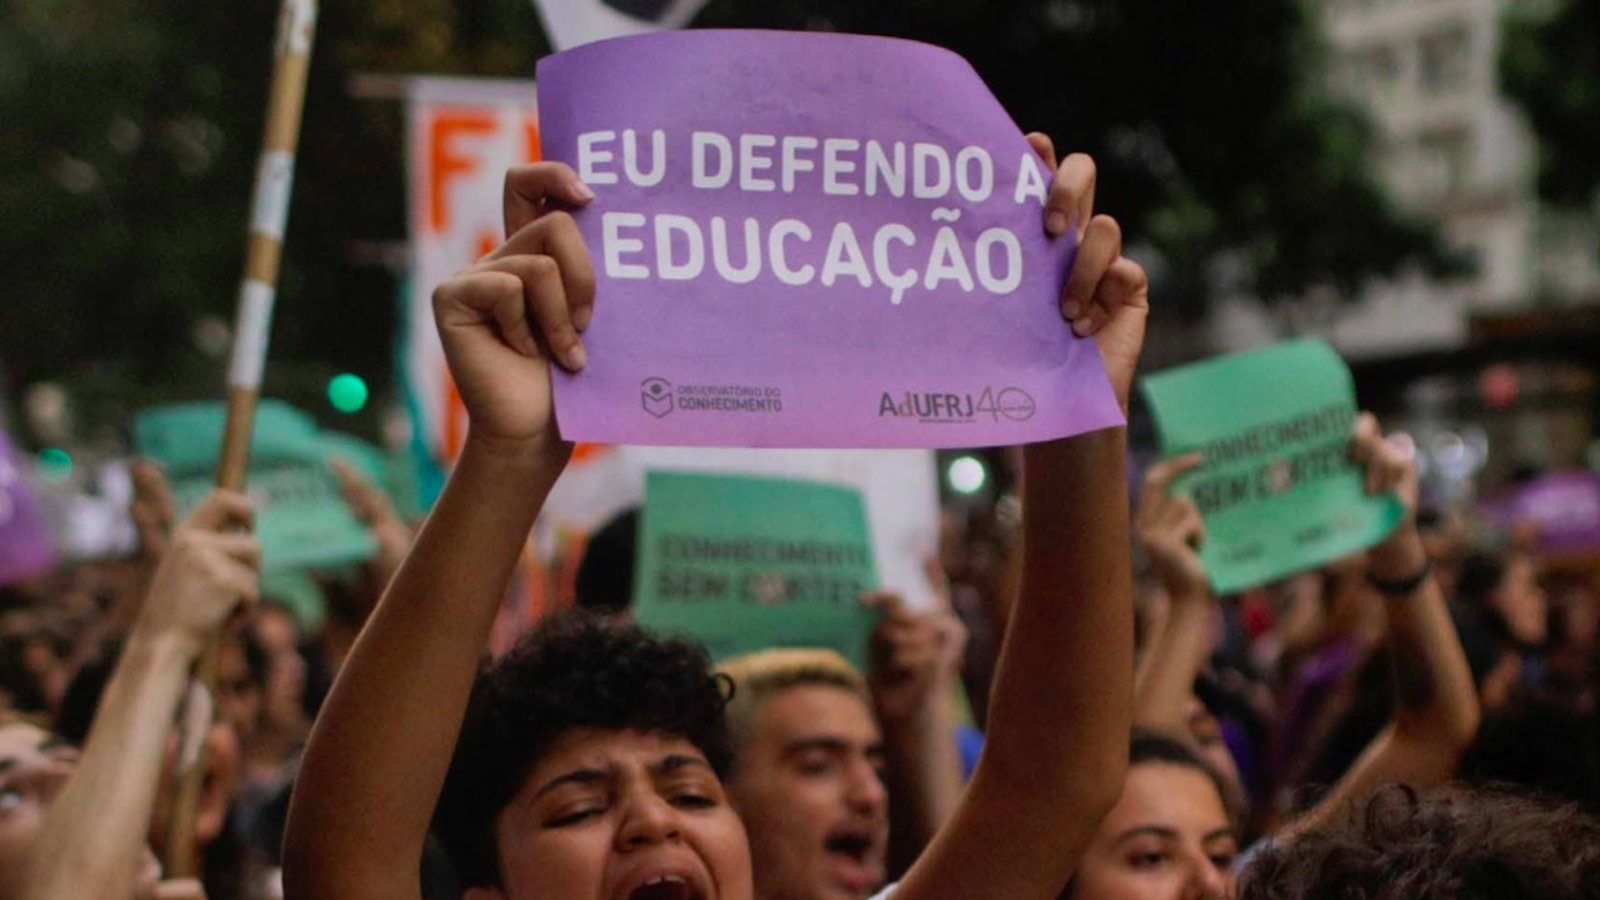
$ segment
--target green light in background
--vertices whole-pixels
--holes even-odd
[[[350,414],[358,412],[364,408],[369,398],[369,390],[365,381],[359,376],[352,373],[342,373],[329,380],[327,391],[329,401],[334,408],[343,413]]]
[[[72,457],[65,450],[58,448],[46,448],[37,454],[36,461],[41,477],[53,483],[64,483],[71,476],[74,465]]]

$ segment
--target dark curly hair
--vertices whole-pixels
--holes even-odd
[[[1293,841],[1265,849],[1240,877],[1239,900],[1401,900],[1575,900],[1600,897],[1600,822],[1574,806],[1503,788],[1468,789],[1456,786],[1425,795],[1404,784],[1379,789],[1362,813],[1296,837]]]
[[[466,886],[488,886],[500,882],[494,827],[497,814],[508,805],[529,773],[561,736],[575,728],[652,731],[684,738],[699,749],[719,776],[727,771],[730,754],[724,711],[733,689],[727,679],[714,674],[706,650],[688,641],[660,638],[635,625],[614,623],[581,612],[556,615],[522,638],[510,652],[478,673],[435,818],[436,833]]]

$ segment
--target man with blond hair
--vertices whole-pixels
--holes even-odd
[[[803,648],[770,649],[729,660],[720,667],[736,684],[728,715],[734,751],[728,794],[749,832],[757,900],[863,900],[883,886],[892,872],[913,860],[960,799],[961,775],[949,700],[958,676],[959,626],[945,613],[918,615],[906,611],[895,597],[871,598],[887,609],[872,640],[873,664],[870,679],[833,651]]]

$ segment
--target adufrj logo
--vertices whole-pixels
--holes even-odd
[[[673,0],[600,0],[604,5],[625,15],[651,23],[661,23],[673,5]]]
[[[1025,421],[1032,418],[1037,408],[1033,397],[1021,388],[1011,387],[996,389],[987,386],[980,394],[941,392],[883,392],[879,402],[878,417],[910,418],[922,423],[971,423],[984,419],[993,422],[1002,418],[1012,421]]]
[[[657,418],[662,418],[674,411],[673,389],[671,382],[659,377],[651,377],[644,380],[641,385],[641,399],[644,411]]]

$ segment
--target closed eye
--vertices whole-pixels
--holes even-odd
[[[546,827],[559,828],[576,825],[600,815],[604,810],[599,807],[584,807],[568,811],[564,811],[547,820]]]
[[[683,793],[673,797],[671,801],[676,807],[687,809],[704,809],[716,806],[717,802],[711,797],[697,793]]]

